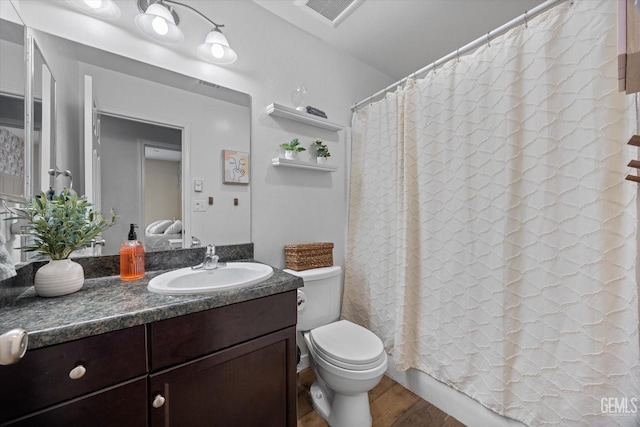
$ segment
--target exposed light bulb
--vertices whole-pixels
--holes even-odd
[[[219,44],[213,44],[211,48],[211,52],[214,57],[219,59],[223,57],[224,55],[224,51],[223,47]]]
[[[198,51],[202,58],[210,62],[217,64],[232,64],[237,58],[237,53],[230,47],[226,38],[219,29],[217,25],[213,30],[208,33],[204,42],[198,47]]]
[[[120,10],[116,3],[112,0],[66,0],[70,5],[84,13],[102,19],[106,19],[111,20],[120,18]]]
[[[93,9],[97,9],[101,8],[103,4],[102,0],[84,0],[85,4],[91,8]]]
[[[165,35],[167,34],[169,29],[167,23],[163,18],[158,16],[159,17],[155,17],[152,21],[152,27],[154,31],[160,35]]]

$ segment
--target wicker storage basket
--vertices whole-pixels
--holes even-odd
[[[307,244],[299,244],[285,245],[285,252],[286,268],[297,271],[323,267],[328,267],[333,265],[333,243],[311,243]]]

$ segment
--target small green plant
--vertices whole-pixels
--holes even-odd
[[[22,248],[23,251],[34,251],[47,256],[54,260],[67,259],[73,251],[88,244],[103,231],[112,226],[117,221],[117,217],[112,211],[112,218],[108,223],[99,212],[92,209],[92,205],[84,198],[71,193],[66,189],[59,195],[53,195],[49,201],[44,193],[34,197],[25,207],[12,210],[14,216],[6,219],[23,219],[28,221],[32,230],[33,244]]]
[[[323,141],[320,139],[315,139],[313,142],[313,147],[315,148],[317,157],[330,157],[331,155],[327,146],[327,145],[323,144]]]
[[[299,144],[300,144],[299,140],[296,138],[287,143],[284,143],[280,145],[284,150],[288,151],[299,152],[307,150],[305,148],[300,146]]]

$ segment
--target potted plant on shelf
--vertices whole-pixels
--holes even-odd
[[[300,146],[300,141],[296,138],[287,143],[284,143],[280,145],[285,151],[285,158],[291,160],[296,160],[299,152],[307,150],[304,147]]]
[[[327,160],[331,155],[328,148],[321,139],[315,139],[312,145],[316,152],[316,162],[319,164],[326,164]]]
[[[43,192],[34,198],[24,207],[12,210],[14,216],[7,219],[22,219],[29,222],[33,243],[21,249],[25,251],[34,251],[51,258],[50,262],[38,269],[35,275],[34,284],[36,292],[39,296],[50,297],[64,295],[78,291],[84,285],[84,272],[81,265],[69,259],[72,252],[87,245],[102,232],[114,224],[118,218],[112,213],[112,218],[108,223],[99,212],[93,210],[91,205],[86,199],[65,189],[60,195],[53,195],[49,201]]]

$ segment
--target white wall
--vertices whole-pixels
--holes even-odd
[[[344,265],[344,231],[346,219],[346,175],[347,131],[329,133],[282,119],[275,119],[265,114],[265,107],[273,102],[291,105],[289,94],[298,84],[305,83],[309,92],[306,103],[324,110],[332,121],[345,125],[350,123],[350,105],[393,82],[391,78],[346,54],[328,47],[320,40],[289,24],[251,1],[197,1],[197,8],[212,19],[225,24],[224,32],[239,57],[236,63],[226,66],[218,66],[202,62],[193,51],[172,51],[159,44],[150,44],[141,36],[115,27],[107,22],[84,17],[70,26],[67,9],[50,6],[44,2],[20,2],[20,12],[25,23],[51,33],[227,87],[250,94],[252,98],[251,161],[251,239],[255,244],[255,258],[278,267],[284,266],[283,246],[288,243],[331,241],[335,243],[334,256],[336,264]],[[316,137],[325,138],[332,152],[331,162],[340,168],[334,173],[277,169],[270,164],[279,144],[297,136],[307,145]],[[129,2],[120,2],[123,15],[131,12]],[[204,164],[194,161],[193,170],[203,170]],[[204,159],[203,154],[192,153],[192,159]],[[186,33],[189,13],[183,13]]]
[[[273,102],[291,106],[290,93],[299,83],[304,83],[309,91],[304,104],[316,106],[327,113],[331,121],[349,126],[351,114],[349,106],[373,92],[391,83],[392,79],[347,55],[330,48],[319,40],[288,24],[251,2],[210,2],[209,13],[227,24],[225,33],[240,57],[229,69],[240,69],[243,78],[234,84],[235,79],[224,79],[219,82],[249,93],[253,96],[252,139],[252,238],[257,259],[279,267],[284,267],[283,245],[291,243],[330,241],[335,243],[334,262],[344,266],[344,234],[346,218],[347,146],[347,130],[335,133],[266,115],[264,107]],[[292,169],[276,168],[271,165],[271,159],[277,153],[279,144],[288,141],[297,136],[307,147],[315,137],[324,139],[332,152],[330,163],[339,167],[337,172],[329,173]]]

